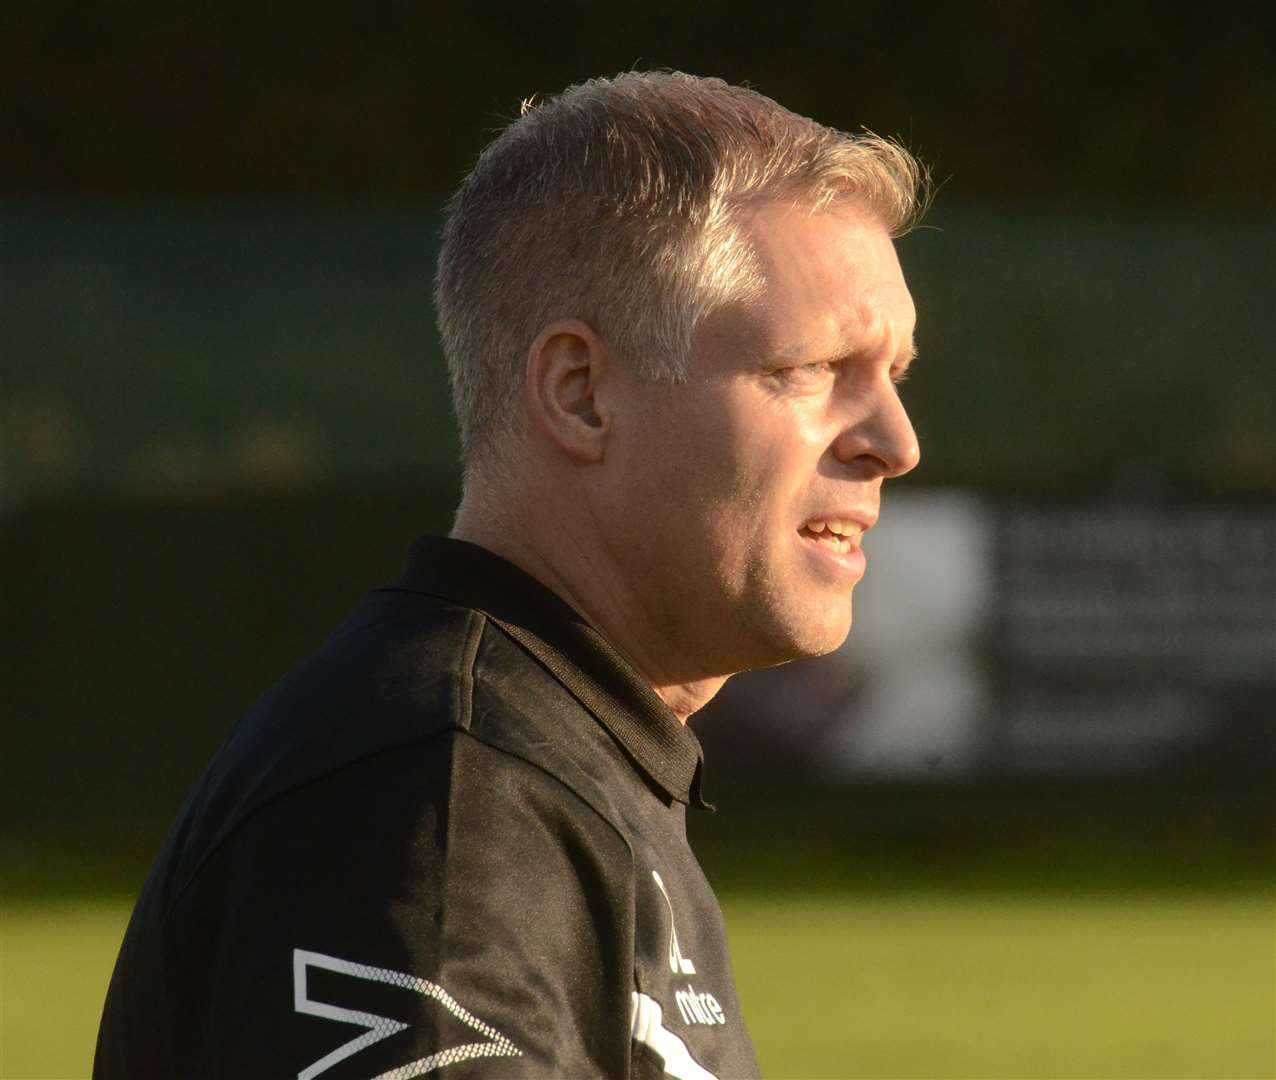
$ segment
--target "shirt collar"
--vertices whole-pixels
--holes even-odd
[[[701,808],[709,808],[700,791],[703,763],[702,749],[694,733],[677,719],[648,683],[578,612],[536,579],[503,558],[473,543],[448,538],[424,537],[414,543],[399,588],[433,595],[484,612],[535,658],[613,735],[640,770],[671,798]]]

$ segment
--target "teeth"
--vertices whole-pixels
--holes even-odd
[[[838,553],[844,554],[849,552],[851,544],[848,540],[834,536],[830,533],[819,537],[816,542]]]
[[[818,541],[843,552],[849,551],[851,544],[858,545],[862,536],[863,530],[861,526],[853,522],[816,520],[809,523],[806,527],[810,532],[816,535]]]
[[[860,525],[850,522],[839,522],[831,524],[832,530],[851,540],[858,543],[863,531]]]

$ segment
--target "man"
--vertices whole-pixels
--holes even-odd
[[[487,149],[452,201],[437,277],[437,303],[462,436],[466,487],[451,539],[420,541],[398,586],[372,594],[321,651],[271,690],[234,731],[192,797],[147,883],[126,937],[106,1004],[95,1069],[98,1077],[666,1076],[698,1079],[757,1075],[715,900],[685,842],[685,807],[700,807],[701,750],[685,723],[734,672],[834,650],[850,630],[852,589],[866,568],[859,538],[877,519],[881,482],[917,464],[918,444],[895,390],[912,357],[913,306],[890,241],[917,213],[921,171],[901,148],[873,137],[853,139],[796,116],[754,92],[684,75],[634,73],[575,87],[517,119]]]

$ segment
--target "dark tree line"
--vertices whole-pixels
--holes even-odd
[[[1157,205],[1252,209],[1276,205],[1276,5],[1210,5],[1150,1],[903,4],[890,0],[812,0],[800,5],[714,0],[693,4],[350,3],[286,0],[260,5],[147,0],[113,5],[9,0],[0,11],[0,96],[6,121],[0,147],[0,196],[431,198],[451,188],[495,126],[529,95],[631,67],[674,67],[748,82],[793,107],[837,126],[897,134],[927,158],[957,197],[1066,206]]]

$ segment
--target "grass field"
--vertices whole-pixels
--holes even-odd
[[[1269,894],[987,895],[952,893],[906,896],[867,896],[835,891],[798,896],[726,895],[724,900],[743,1003],[766,1076],[774,1079],[827,1077],[936,1078],[1184,1078],[1231,1080],[1273,1077],[1274,977],[1273,905]],[[99,1008],[130,904],[125,900],[11,901],[0,908],[0,1077],[10,1080],[87,1077]]]
[[[726,907],[744,1007],[767,1077],[994,1078],[1245,1078],[1274,1076],[1273,906],[1270,896],[1141,896],[1018,897],[933,895],[911,900],[885,897],[735,897]]]

